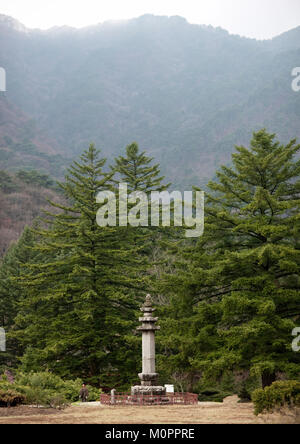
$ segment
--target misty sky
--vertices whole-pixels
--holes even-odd
[[[281,33],[300,25],[300,0],[1,0],[0,13],[12,16],[20,21],[28,27],[45,29],[57,25],[65,25],[81,27],[109,20],[121,20],[136,17],[148,13],[159,15],[179,15],[184,17],[191,23],[205,24],[222,27],[232,33],[259,39],[271,38]]]

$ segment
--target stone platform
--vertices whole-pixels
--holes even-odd
[[[131,389],[131,394],[132,396],[139,395],[165,395],[166,391],[165,387],[159,386],[150,386],[142,385],[140,386],[133,386]]]
[[[198,395],[189,393],[181,393],[153,394],[153,395],[148,392],[147,394],[141,394],[141,393],[133,395],[128,393],[116,393],[112,396],[108,394],[101,394],[100,399],[101,405],[118,406],[154,406],[161,405],[159,406],[168,405],[198,405]]]

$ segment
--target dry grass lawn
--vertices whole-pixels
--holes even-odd
[[[240,404],[237,397],[233,396],[224,400],[224,403],[200,403],[196,406],[119,407],[112,407],[88,405],[72,406],[62,411],[58,411],[49,409],[39,409],[23,406],[8,409],[4,408],[0,409],[0,424],[244,424],[287,423],[299,423],[299,418],[291,414],[284,415],[280,414],[276,414],[256,417],[253,413],[253,404]]]

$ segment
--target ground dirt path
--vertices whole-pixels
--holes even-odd
[[[200,403],[195,406],[119,407],[111,407],[98,405],[94,403],[69,407],[63,411],[59,411],[48,409],[40,409],[23,406],[9,409],[0,409],[0,424],[256,424],[290,422],[291,418],[284,418],[279,415],[270,415],[267,417],[256,417],[253,413],[253,406],[251,403],[247,404],[238,403],[238,398],[234,396],[226,399],[223,403]]]

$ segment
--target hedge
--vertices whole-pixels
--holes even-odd
[[[24,395],[14,390],[4,390],[0,389],[0,407],[13,407],[24,403],[26,399]]]
[[[255,411],[253,412],[257,415],[261,413],[272,412],[283,407],[300,407],[300,382],[291,380],[292,381],[278,381],[269,386],[264,389],[259,389],[255,390],[252,394],[252,400],[254,403]]]

